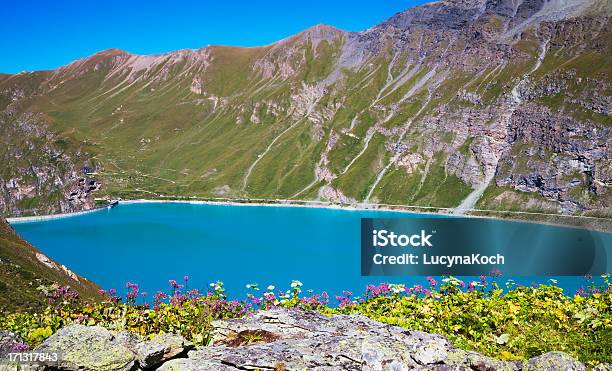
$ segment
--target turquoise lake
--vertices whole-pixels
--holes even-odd
[[[135,282],[151,296],[158,290],[169,291],[168,279],[182,280],[185,275],[189,275],[189,288],[207,289],[209,283],[219,280],[224,281],[229,297],[240,298],[246,291],[245,284],[257,283],[261,289],[273,284],[277,289],[288,290],[291,280],[301,280],[304,290],[326,291],[332,296],[346,290],[362,294],[366,285],[384,282],[415,284],[426,284],[425,277],[360,277],[360,217],[392,218],[397,217],[418,218],[420,214],[296,207],[208,205],[181,203],[133,203],[119,205],[111,209],[60,219],[12,224],[16,230],[45,254],[98,284],[105,289],[116,288],[119,294],[125,294],[125,282]],[[555,277],[567,293],[572,294],[585,280],[581,277]],[[525,277],[513,279],[521,284],[545,283],[548,278]],[[612,246],[612,233],[599,233],[607,246]],[[504,282],[508,277],[500,277],[497,281]]]

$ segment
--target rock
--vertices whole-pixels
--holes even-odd
[[[581,363],[574,359],[569,355],[563,352],[553,351],[554,352],[549,352],[533,358],[527,361],[523,369],[526,371],[544,370],[557,371],[573,371],[586,370],[586,367]]]
[[[134,349],[138,343],[142,342],[142,338],[134,333],[127,331],[122,331],[114,335],[115,337],[114,342],[118,344],[122,345],[131,350],[135,353]]]
[[[43,361],[44,366],[65,370],[124,370],[129,369],[133,366],[135,357],[129,349],[122,345],[117,343],[111,332],[99,326],[87,326],[75,324],[64,327],[50,337],[40,345],[34,349],[34,352],[51,354],[55,353],[59,356],[57,362],[49,361]]]
[[[593,371],[612,371],[612,364],[610,363],[601,363],[593,368]]]
[[[0,359],[5,359],[8,355],[10,353],[21,351],[20,346],[23,346],[23,341],[19,335],[11,332],[5,331],[0,331]]]
[[[211,370],[224,371],[231,370],[235,370],[235,368],[222,364],[221,362],[208,360],[179,359],[178,359],[174,359],[166,362],[160,366],[157,370],[160,371],[190,371]]]
[[[501,361],[497,359],[485,356],[476,352],[463,350],[459,349],[455,349],[449,353],[445,363],[448,365],[452,365],[473,370],[495,370],[506,371],[521,370],[520,363],[518,364],[511,362]]]
[[[167,360],[193,348],[193,343],[186,340],[180,335],[166,333],[164,334],[160,334],[151,340],[138,343],[132,348],[135,351],[140,367],[145,369],[154,367]]]
[[[361,370],[455,369],[469,368],[480,363],[510,370],[516,369],[513,363],[495,360],[473,353],[458,350],[443,336],[415,331],[384,324],[356,315],[335,315],[329,317],[316,312],[298,309],[276,308],[271,310],[257,312],[250,318],[213,321],[212,346],[199,347],[189,352],[187,359],[178,359],[165,363],[159,370],[234,369],[268,369]]]
[[[33,351],[44,353],[57,353],[60,361],[43,363],[48,368],[66,370],[112,370],[153,369],[165,371],[226,370],[390,370],[466,370],[489,371],[548,370],[579,371],[586,370],[584,365],[563,352],[550,352],[523,362],[504,361],[454,347],[445,337],[381,323],[359,315],[340,315],[326,316],[318,312],[294,308],[276,308],[258,312],[243,318],[212,321],[212,344],[195,348],[192,343],[175,334],[160,334],[150,340],[142,341],[139,336],[123,331],[116,334],[97,326],[72,325],[62,328]],[[0,345],[21,340],[13,334],[0,332]],[[595,370],[610,370],[610,364],[600,364]]]

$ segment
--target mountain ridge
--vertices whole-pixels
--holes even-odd
[[[474,209],[535,211],[581,215],[610,215],[610,75],[610,1],[594,0],[578,4],[574,0],[478,1],[455,0],[432,3],[408,9],[365,31],[348,32],[320,24],[269,45],[249,48],[216,46],[139,56],[112,48],[52,70],[0,77],[0,126],[6,135],[3,157],[7,166],[0,175],[0,210],[9,216],[71,211],[94,207],[94,197],[252,197],[320,199],[348,203],[381,203],[452,208],[461,213]],[[604,7],[595,17],[588,12]]]

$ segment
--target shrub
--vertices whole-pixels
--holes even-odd
[[[426,286],[416,285],[412,287],[395,284],[368,285],[362,297],[347,291],[336,297],[337,306],[330,306],[328,293],[302,296],[302,282],[293,281],[289,290],[275,292],[271,285],[262,294],[256,284],[247,285],[250,291],[244,300],[228,300],[222,282],[212,283],[206,293],[187,289],[188,276],[184,276],[184,284],[170,279],[170,293],[157,291],[151,304],[147,303],[148,294],[140,292],[137,284],[128,282],[126,300],[116,294],[116,290],[101,291],[107,299],[100,303],[84,303],[68,287],[56,287],[48,293],[49,305],[42,313],[3,313],[0,317],[0,329],[19,333],[30,347],[36,346],[61,327],[73,323],[103,326],[112,330],[126,330],[148,337],[165,332],[179,333],[200,346],[210,343],[211,322],[216,319],[234,318],[249,315],[254,311],[278,306],[311,309],[327,314],[360,314],[382,322],[412,329],[446,335],[458,347],[509,360],[522,360],[553,350],[563,351],[590,365],[612,361],[612,286],[606,274],[598,286],[590,278],[588,286],[580,289],[574,296],[568,296],[553,282],[528,287],[516,285],[509,279],[501,289],[494,277],[481,276],[479,280],[466,283],[454,277],[444,277],[439,284],[436,279],[428,277]]]

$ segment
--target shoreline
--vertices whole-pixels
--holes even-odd
[[[108,209],[108,206],[104,206],[102,207],[97,207],[92,209],[72,212],[68,213],[64,213],[43,215],[34,216],[14,217],[8,217],[4,219],[10,224],[15,224],[35,222],[46,221],[51,220],[68,218],[102,211]]]
[[[372,207],[344,205],[335,204],[322,201],[309,201],[287,200],[277,200],[277,203],[271,202],[259,202],[259,200],[251,199],[256,202],[224,201],[187,200],[164,200],[142,199],[136,200],[127,200],[119,201],[119,204],[159,203],[178,203],[200,205],[240,206],[261,207],[296,207],[322,209],[353,211],[382,211],[417,214],[440,215],[452,215],[461,216],[461,215],[449,213],[442,213],[422,211],[413,211],[406,209],[396,209],[390,208]]]
[[[443,208],[423,206],[412,206],[381,204],[349,204],[333,203],[325,201],[306,200],[270,199],[235,199],[217,198],[204,200],[191,199],[146,199],[118,200],[119,205],[154,203],[170,203],[200,205],[269,207],[297,207],[352,211],[373,211],[392,212],[417,215],[491,219],[496,220],[522,222],[564,227],[586,229],[601,232],[612,233],[605,228],[588,228],[583,226],[530,219],[522,219],[515,217],[509,217],[460,213],[454,213],[455,208]],[[114,206],[109,205],[70,213],[55,214],[36,216],[15,217],[5,218],[9,224],[14,224],[44,221],[67,218],[98,212],[112,208]],[[493,213],[548,217],[602,221],[611,222],[609,218],[540,213],[534,212],[485,210],[475,209],[469,212]]]
[[[166,200],[148,199],[137,199],[133,200],[119,200],[118,205],[157,203],[170,203],[200,205],[235,206],[262,207],[297,207],[338,210],[353,211],[379,211],[403,213],[415,214],[438,215],[472,217],[478,217],[480,216],[463,215],[448,213],[440,213],[429,211],[413,211],[406,209],[399,209],[372,207],[345,206],[321,201],[300,201],[292,200],[294,203],[284,202],[290,200],[278,200],[278,203],[268,202],[242,202],[234,200],[223,201],[219,200],[215,201],[211,200],[193,200],[171,199]],[[97,212],[110,209],[112,206],[104,206],[91,209],[67,213],[52,214],[35,216],[13,217],[8,217],[4,219],[10,224],[14,224],[34,222],[68,218]],[[438,208],[429,208],[433,210]]]

